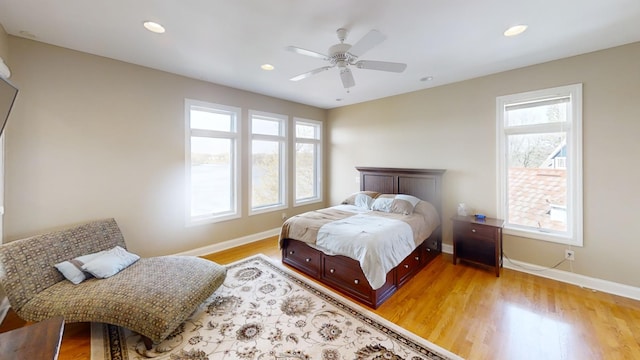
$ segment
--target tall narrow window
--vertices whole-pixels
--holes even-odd
[[[251,134],[251,173],[250,177],[251,213],[257,213],[286,208],[286,147],[287,139],[286,134],[287,116],[254,111],[249,111]]]
[[[194,224],[220,221],[240,217],[239,202],[239,178],[238,174],[239,156],[239,125],[240,109],[231,107],[187,99],[185,103],[186,113],[186,120],[187,208],[187,224]]]
[[[322,123],[317,121],[301,119],[294,119],[295,125],[295,204],[300,205],[309,203],[322,201],[322,156]]]
[[[572,245],[582,246],[582,133],[581,128],[582,88],[581,84],[497,97],[498,177],[500,186],[498,192],[498,216],[505,219],[505,233]]]

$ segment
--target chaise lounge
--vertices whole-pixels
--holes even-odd
[[[0,246],[0,285],[4,288],[12,308],[23,320],[35,322],[62,315],[66,322],[101,322],[125,327],[142,335],[146,348],[151,348],[152,342],[157,343],[166,338],[176,328],[205,300],[223,283],[227,270],[222,266],[207,260],[191,256],[168,256],[141,258],[112,276],[101,279],[91,277],[76,285],[65,278],[55,265],[85,255],[111,249],[117,246],[126,249],[124,238],[115,220],[107,219],[92,222],[66,229],[11,242]]]

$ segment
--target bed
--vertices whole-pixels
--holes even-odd
[[[325,246],[334,239],[323,230],[328,226],[323,225],[313,236],[317,236],[316,243],[308,239],[308,234],[314,226],[302,225],[301,218],[328,218],[327,222],[339,223],[346,220],[332,218],[337,211],[356,212],[356,216],[344,215],[348,222],[353,222],[361,216],[360,212],[347,205],[341,205],[298,215],[287,220],[282,227],[279,241],[282,252],[282,262],[326,285],[374,309],[378,307],[402,286],[412,278],[441,252],[442,197],[441,192],[442,176],[446,170],[434,169],[384,168],[372,167],[356,167],[360,174],[360,192],[350,197],[357,196],[359,202],[366,198],[362,194],[389,198],[408,199],[415,207],[415,213],[405,212],[405,217],[393,214],[381,214],[377,211],[363,211],[362,217],[369,214],[382,217],[376,223],[407,227],[393,223],[397,219],[401,220],[424,213],[429,213],[429,218],[435,216],[435,222],[428,230],[422,229],[418,232],[411,223],[413,246],[409,249],[397,242],[395,230],[385,235],[393,239],[393,248],[397,247],[402,248],[402,254],[409,252],[407,256],[399,260],[390,270],[382,271],[382,278],[371,275],[371,271],[381,273],[380,269],[373,268],[361,257],[358,261],[354,255],[348,256],[328,250]],[[424,201],[417,203],[412,201],[413,196]],[[390,246],[387,240],[381,242],[381,246]],[[406,204],[397,199],[393,204]],[[388,254],[388,250],[382,250],[382,254]],[[387,262],[380,268],[389,267]],[[402,211],[393,211],[400,215]],[[390,204],[385,198],[386,204]]]

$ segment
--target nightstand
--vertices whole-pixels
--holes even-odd
[[[504,224],[504,220],[491,218],[477,219],[473,216],[455,216],[451,219],[453,222],[453,264],[457,264],[458,258],[494,267],[496,276],[499,277],[503,259],[502,254],[502,229]]]
[[[64,321],[63,317],[53,317],[31,325],[25,326],[0,334],[0,358],[5,359],[47,359],[56,360],[58,357],[64,326]]]

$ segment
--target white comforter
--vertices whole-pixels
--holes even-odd
[[[359,262],[365,276],[373,289],[377,289],[383,286],[386,281],[386,274],[395,267],[414,250],[415,246],[414,234],[409,224],[399,220],[382,217],[372,216],[365,213],[360,213],[350,217],[325,224],[319,230],[315,245],[324,251],[339,255],[347,256]]]
[[[398,265],[440,225],[439,215],[433,205],[424,201],[420,201],[412,214],[406,215],[370,210],[352,205],[339,205],[328,208],[311,211],[289,218],[283,225],[280,235],[280,246],[284,239],[295,239],[306,243],[329,255],[342,255],[358,261],[372,289],[378,289],[386,282],[386,274]]]

